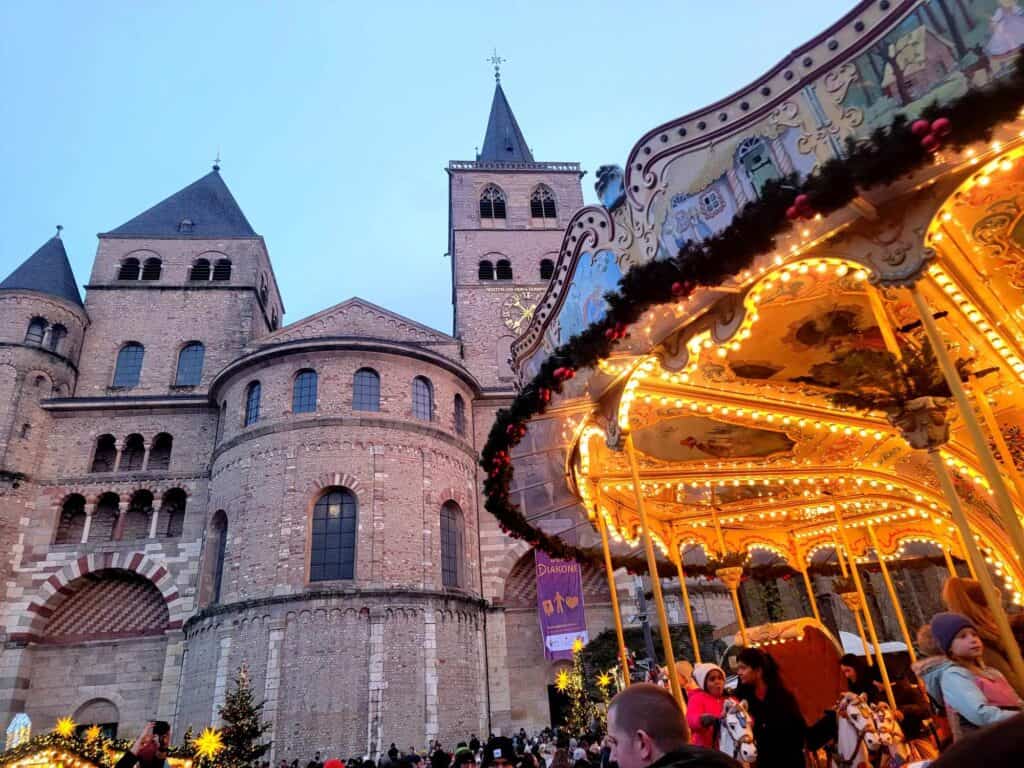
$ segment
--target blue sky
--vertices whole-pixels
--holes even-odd
[[[654,126],[723,97],[748,82],[852,8],[852,2],[777,0],[605,2],[311,2],[60,2],[9,0],[0,4],[0,113],[3,125],[0,160],[5,190],[0,211],[0,273],[7,274],[61,225],[79,284],[87,282],[98,232],[110,230],[207,172],[219,147],[224,177],[255,229],[266,238],[291,323],[355,294],[450,333],[451,325],[445,167],[450,159],[471,159],[482,140],[494,82],[487,58],[495,46],[504,59],[502,83],[534,155],[541,161],[579,161],[588,172],[582,183],[591,202],[595,168],[604,163],[622,164],[635,140]]]

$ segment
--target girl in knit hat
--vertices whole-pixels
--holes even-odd
[[[984,664],[983,657],[984,648],[983,643],[972,621],[961,613],[937,613],[930,622],[931,634],[938,648],[951,662],[947,665],[937,665],[924,672],[925,683],[933,697],[950,711],[950,720],[957,720],[961,732],[965,733],[1011,717],[1022,710],[1024,703],[999,671]]]
[[[693,667],[693,678],[698,688],[690,691],[687,710],[687,718],[691,731],[691,742],[696,745],[714,749],[718,748],[715,742],[716,729],[723,712],[725,685],[725,673],[717,664],[701,663]]]

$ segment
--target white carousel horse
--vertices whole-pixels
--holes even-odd
[[[913,742],[906,741],[904,734],[895,713],[888,703],[883,702],[871,705],[876,725],[882,745],[888,753],[888,761],[883,760],[883,765],[887,765],[891,768],[900,768],[904,766],[920,764],[912,761],[926,762],[935,759],[938,755],[929,743],[921,741]]]
[[[832,768],[859,768],[870,763],[870,753],[878,751],[882,744],[873,713],[867,701],[866,695],[857,695],[846,691],[841,697],[836,706],[838,726],[835,751],[831,758]]]
[[[753,737],[752,722],[745,702],[727,698],[724,702],[720,723],[718,747],[719,751],[726,753],[739,762],[748,765],[754,762],[757,757],[757,752]]]

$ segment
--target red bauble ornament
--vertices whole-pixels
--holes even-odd
[[[801,194],[796,197],[794,201],[794,205],[799,209],[810,209],[810,200],[808,194]]]
[[[922,138],[933,131],[933,126],[926,120],[921,119],[914,121],[911,126],[911,131],[914,135]]]
[[[930,128],[930,132],[941,138],[950,134],[952,130],[952,123],[947,117],[941,117],[932,122]]]
[[[935,152],[940,146],[940,140],[935,134],[929,133],[920,142],[922,147],[929,152]]]
[[[794,206],[790,206],[786,211],[786,215],[789,220],[797,220],[800,216],[799,210]]]

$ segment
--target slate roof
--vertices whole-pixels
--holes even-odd
[[[83,304],[73,272],[62,241],[59,237],[55,236],[48,240],[4,280],[0,284],[0,290],[30,290],[55,296],[66,300],[79,306]]]
[[[101,233],[100,237],[153,237],[209,239],[214,238],[255,237],[255,233],[215,166],[213,171],[122,225],[106,233]]]
[[[499,82],[496,85],[482,150],[477,156],[477,162],[518,162],[533,163],[534,159]]]

